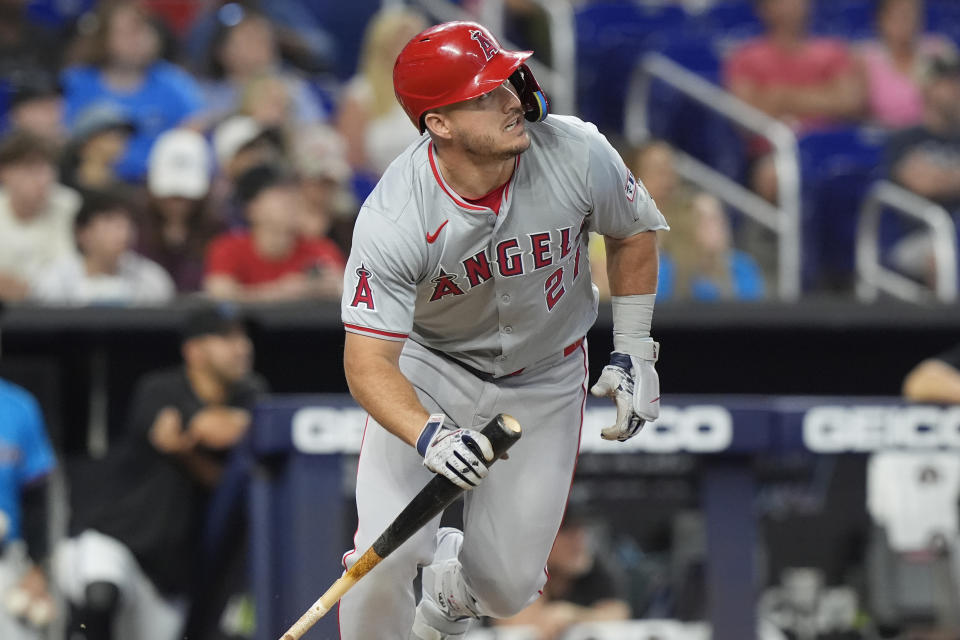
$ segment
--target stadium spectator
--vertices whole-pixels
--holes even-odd
[[[579,623],[627,620],[630,616],[630,608],[627,602],[623,576],[614,571],[597,553],[591,530],[591,521],[583,514],[571,509],[565,516],[547,561],[548,580],[540,597],[514,617],[496,621],[497,626],[524,625],[536,630],[535,640],[560,640],[569,627]]]
[[[72,136],[64,152],[61,175],[63,183],[80,191],[89,190],[107,190],[119,188],[126,184],[117,174],[116,164],[125,153],[135,128],[131,118],[119,108],[106,103],[91,105],[78,115],[73,127]]]
[[[0,571],[0,636],[6,640],[38,640],[42,637],[38,628],[49,622],[54,614],[53,600],[49,594],[44,568],[48,556],[47,478],[55,465],[54,454],[48,441],[41,410],[35,398],[28,391],[0,378],[0,441],[2,448],[0,460]]]
[[[749,255],[732,247],[729,220],[719,200],[711,194],[700,192],[691,197],[687,206],[679,210],[670,219],[671,233],[664,236],[661,247],[659,280],[657,294],[657,300],[684,299],[704,302],[723,300],[758,300],[765,296],[764,280],[759,266]]]
[[[279,130],[265,128],[248,115],[235,115],[225,120],[214,129],[212,137],[213,148],[218,168],[212,190],[212,207],[231,229],[243,229],[247,227],[242,204],[236,194],[236,182],[246,171],[258,165],[284,163],[287,159],[285,135]]]
[[[53,571],[56,583],[73,608],[69,637],[90,640],[174,640],[181,638],[186,610],[198,560],[203,516],[212,489],[217,485],[230,449],[248,432],[252,404],[265,387],[264,381],[251,371],[252,347],[243,320],[234,309],[224,306],[202,307],[187,316],[181,340],[182,366],[146,374],[138,383],[130,402],[125,439],[103,459],[75,469],[71,536],[56,549]]]
[[[157,264],[135,253],[132,249],[134,230],[130,203],[115,193],[87,193],[74,221],[78,252],[65,255],[43,269],[31,285],[31,298],[41,304],[63,306],[104,305],[159,305],[170,301],[174,296],[175,288],[170,276]]]
[[[313,0],[211,0],[193,22],[183,43],[186,57],[192,60],[200,60],[210,57],[211,45],[224,28],[234,26],[242,20],[248,11],[264,14],[271,22],[280,56],[293,67],[309,74],[320,74],[331,70],[337,57],[337,43],[322,23]],[[209,71],[197,70],[202,76]]]
[[[244,203],[250,230],[227,233],[214,239],[207,252],[205,290],[215,298],[246,302],[285,301],[322,298],[333,299],[341,295],[344,257],[334,242],[326,238],[304,238],[300,233],[301,212],[305,204],[294,176],[272,165],[262,165],[250,169],[239,178],[237,185],[239,198]]]
[[[11,83],[10,105],[7,114],[8,129],[25,131],[46,139],[55,147],[59,147],[65,143],[67,135],[64,119],[64,104],[61,90],[53,75],[40,69],[23,70]]]
[[[139,181],[144,177],[149,150],[157,136],[164,131],[184,123],[196,116],[203,104],[199,88],[191,76],[182,70],[160,59],[161,35],[139,3],[114,0],[106,0],[99,4],[83,65],[68,68],[63,75],[67,123],[73,128],[82,110],[94,104],[107,103],[126,111],[136,124],[136,133],[131,139],[127,151],[116,167],[123,180]]]
[[[282,67],[274,26],[266,16],[251,9],[234,4],[237,12],[236,21],[220,22],[220,30],[213,41],[209,66],[209,78],[201,84],[206,105],[203,117],[205,122],[216,122],[240,110],[243,99],[250,83],[269,77],[277,82],[289,104],[289,112],[295,125],[311,124],[328,119],[324,109],[305,80],[294,72]]]
[[[847,46],[841,41],[810,36],[807,29],[810,6],[809,0],[756,0],[756,11],[767,29],[764,35],[740,46],[727,59],[724,71],[726,86],[740,99],[789,125],[799,133],[862,117],[865,105],[865,87],[859,67]],[[750,151],[753,162],[750,179],[753,191],[772,202],[776,200],[776,173],[768,148],[762,140],[752,140]]]
[[[914,402],[920,402],[950,404],[960,404],[960,343],[948,350],[933,357],[925,359],[915,366],[905,377],[903,383],[902,393],[905,398]]]
[[[30,21],[27,15],[27,3],[23,0],[0,0],[0,79],[8,81],[13,80],[25,71],[40,69],[49,74],[54,74],[58,71],[63,51],[62,43],[51,31]]]
[[[57,182],[56,154],[47,141],[27,132],[12,132],[0,142],[0,247],[0,301],[21,301],[28,295],[30,282],[43,268],[57,259],[74,252],[73,220],[81,201],[77,193]]]
[[[899,132],[890,139],[886,150],[888,171],[891,178],[913,192],[936,202],[951,210],[960,209],[960,56],[950,54],[929,59],[924,75],[923,95],[924,99],[923,122],[916,127]]]
[[[213,148],[219,171],[229,181],[234,182],[244,173],[255,166],[280,162],[285,158],[285,141],[280,131],[264,127],[254,119],[246,115],[236,115],[225,120],[214,129],[212,137]]]
[[[305,131],[293,141],[293,163],[299,179],[305,202],[300,229],[302,235],[307,238],[321,238],[328,237],[334,241],[346,256],[350,251],[352,232],[359,205],[350,186],[352,171],[346,160],[346,151],[344,141],[335,130],[325,126],[318,126]]]
[[[923,16],[924,2],[920,0],[877,0],[875,12],[876,29],[880,38],[862,44],[859,51],[866,75],[868,100],[868,114],[870,121],[885,128],[896,129],[918,125],[922,120],[923,106],[921,82],[924,60],[933,56],[949,54],[955,50],[954,44],[942,36],[923,33]]]
[[[409,120],[394,96],[392,75],[394,63],[401,49],[415,35],[427,27],[421,15],[401,6],[382,9],[369,21],[364,37],[358,73],[347,84],[338,110],[337,127],[347,144],[348,161],[356,171],[379,177],[398,154],[417,138],[416,130],[409,127]]]
[[[138,224],[137,248],[141,254],[161,265],[172,277],[179,293],[197,292],[203,287],[204,259],[207,245],[224,227],[222,221],[215,217],[209,207],[209,195],[211,184],[211,156],[208,144],[200,133],[187,129],[175,129],[162,134],[156,141],[149,157],[147,184],[148,196],[144,214]]]
[[[885,151],[888,177],[906,188],[941,205],[954,214],[955,222],[960,212],[960,58],[955,53],[931,58],[927,63],[923,77],[924,112],[921,125],[895,133],[888,141]],[[933,250],[933,238],[927,230],[908,231],[892,248],[889,257],[892,263],[899,271],[931,287],[936,286],[936,267]]]

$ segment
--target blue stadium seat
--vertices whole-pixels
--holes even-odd
[[[955,0],[927,0],[926,5],[926,31],[940,33],[950,38],[960,46],[960,3]]]
[[[722,63],[715,44],[711,38],[711,33],[699,30],[691,31],[681,29],[668,34],[664,34],[662,44],[656,48],[662,54],[704,78],[716,84],[721,83],[721,75]]]
[[[763,26],[756,14],[752,0],[730,0],[717,3],[707,10],[702,17],[703,24],[713,31],[716,38],[732,41],[742,40],[754,37],[763,32]]]
[[[813,32],[822,35],[854,40],[867,38],[874,35],[874,24],[875,0],[819,0],[814,7],[811,26]]]
[[[626,91],[634,64],[639,55],[653,47],[667,31],[674,32],[686,23],[686,13],[678,6],[651,7],[626,1],[607,1],[587,4],[577,10],[576,17],[578,100],[581,116],[593,122],[602,130],[610,132],[621,132],[623,128],[623,113]]]
[[[304,7],[312,12],[324,29],[335,37],[338,47],[335,74],[342,79],[347,79],[355,73],[365,30],[368,22],[381,6],[381,0],[352,0],[345,2],[338,0],[303,0]]]
[[[865,192],[875,180],[882,178],[881,171],[884,136],[873,131],[851,127],[810,133],[799,140],[804,207],[802,211],[804,282],[806,288],[822,287],[843,288],[852,284],[854,269],[854,245],[858,214]]]

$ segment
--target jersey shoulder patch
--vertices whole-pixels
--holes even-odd
[[[637,182],[631,171],[627,168],[627,178],[624,187],[625,195],[628,201],[633,202],[635,199],[637,188]]]
[[[371,273],[362,262],[360,266],[356,270],[357,282],[350,307],[357,308],[364,307],[369,311],[376,311],[376,304],[374,298],[373,289],[370,282]]]

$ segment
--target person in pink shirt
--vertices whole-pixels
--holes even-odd
[[[868,116],[872,123],[887,129],[899,129],[914,126],[921,122],[923,115],[922,89],[919,81],[924,61],[938,55],[948,55],[956,50],[954,45],[941,35],[923,34],[923,0],[878,0],[876,8],[876,28],[879,38],[862,44],[859,48],[867,82]]]
[[[724,70],[726,84],[732,93],[749,104],[785,122],[800,134],[818,128],[859,118],[864,111],[865,93],[860,66],[846,45],[838,40],[810,36],[807,29],[810,6],[809,0],[756,0],[756,11],[766,26],[766,34],[739,46],[728,59]],[[776,178],[772,162],[767,156],[768,148],[759,141],[751,141],[750,149],[754,161],[750,185],[758,194],[772,201],[776,199]]]

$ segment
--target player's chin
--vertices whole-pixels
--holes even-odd
[[[504,144],[504,156],[508,156],[511,157],[519,155],[527,150],[530,146],[531,142],[528,134],[524,131],[520,136],[513,136]]]

